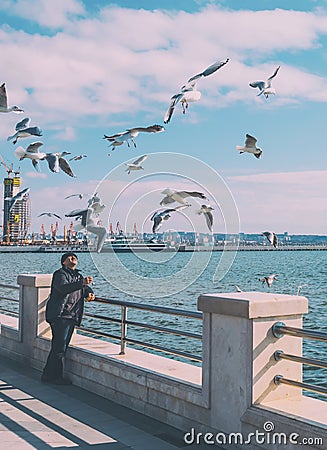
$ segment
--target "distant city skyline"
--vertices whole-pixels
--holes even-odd
[[[119,1],[112,3],[101,0],[90,2],[75,0],[51,2],[44,0],[27,3],[23,0],[6,0],[0,4],[2,19],[0,42],[2,58],[1,84],[6,83],[9,106],[16,105],[24,109],[24,114],[0,113],[1,154],[6,163],[21,171],[22,188],[31,187],[32,231],[39,231],[42,223],[49,229],[53,218],[38,217],[40,213],[50,210],[64,218],[58,224],[69,226],[70,220],[64,216],[70,210],[86,206],[88,198],[111,173],[115,173],[115,189],[136,180],[118,199],[124,199],[124,205],[108,196],[105,213],[99,218],[105,222],[137,223],[141,231],[150,232],[152,224],[149,218],[154,209],[160,209],[161,191],[169,186],[169,178],[150,176],[157,168],[152,155],[176,153],[201,161],[217,173],[229,190],[237,208],[239,219],[233,226],[244,233],[258,233],[268,229],[280,233],[325,235],[327,218],[326,198],[327,180],[325,141],[325,113],[327,98],[327,5],[318,6],[316,1],[299,1],[291,7],[280,1],[252,2],[249,6],[238,0],[225,1],[183,0],[177,3],[169,0],[156,2],[155,8],[145,1]],[[171,188],[203,188],[214,205],[214,233],[224,232],[224,221],[229,214],[222,206],[225,200],[206,183],[206,170],[192,171],[188,164],[170,167],[176,178]],[[62,172],[51,173],[45,160],[40,162],[41,172],[36,172],[28,159],[18,161],[13,151],[21,145],[24,149],[35,140],[44,142],[41,152],[71,151],[67,159],[83,154],[87,157],[69,162],[77,178],[72,178]],[[215,62],[226,58],[230,61],[214,74],[198,80],[198,88],[202,93],[201,101],[191,104],[184,115],[178,103],[169,124],[162,124],[171,99],[190,78]],[[162,225],[162,230],[194,228],[206,232],[205,220],[195,212],[201,204],[193,200],[185,216],[178,214]],[[147,127],[154,124],[165,125],[164,133],[141,133],[129,148],[125,142],[112,151],[103,135],[111,135],[135,127]],[[31,117],[31,125],[42,128],[43,136],[20,139],[15,145],[6,139],[15,133],[15,124],[26,117]],[[280,69],[273,82],[276,93],[267,99],[249,86],[250,82],[267,79],[279,65]],[[259,160],[250,154],[239,154],[235,146],[244,144],[246,132],[254,136],[263,153]],[[127,174],[125,164],[145,154],[149,155],[142,170]],[[138,199],[153,191],[153,200],[143,203]],[[83,199],[65,197],[76,192],[85,194]],[[7,174],[2,164],[2,178]],[[188,170],[192,175],[185,183]]]

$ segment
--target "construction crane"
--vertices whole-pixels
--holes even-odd
[[[7,165],[3,158],[1,154],[0,155],[0,164],[4,166],[6,169],[8,176],[9,179],[10,177],[10,175],[13,171],[13,163],[10,164],[10,166]],[[16,172],[15,173],[16,175]]]

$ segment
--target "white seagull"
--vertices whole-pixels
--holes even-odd
[[[258,280],[262,282],[262,284],[266,283],[269,288],[271,287],[273,282],[276,281],[276,276],[277,278],[278,274],[272,274],[272,275],[261,278]]]
[[[75,156],[69,159],[69,161],[75,160],[78,161],[76,160],[81,160],[83,158],[87,157],[87,155],[78,155],[76,156]]]
[[[64,152],[46,153],[46,154],[44,158],[45,159],[47,160],[49,168],[52,172],[58,173],[60,169],[67,174],[72,177],[76,177],[67,161],[64,157],[65,156],[70,154],[70,152],[62,151]]]
[[[65,197],[65,199],[71,198],[74,197],[79,197],[79,199],[82,199],[84,195],[85,194],[79,193],[77,194],[72,194]]]
[[[211,211],[215,210],[209,205],[202,204],[200,210],[196,213],[199,214],[199,215],[203,213],[205,217],[207,225],[208,228],[210,232],[212,232],[213,222],[213,215]]]
[[[124,164],[127,166],[126,173],[127,171],[129,175],[131,171],[139,170],[143,170],[145,169],[141,166],[142,162],[146,160],[148,156],[147,155],[143,155],[137,159],[132,163],[128,163]]]
[[[190,206],[190,204],[186,203],[185,198],[190,197],[200,198],[204,200],[208,200],[208,199],[203,193],[192,191],[194,192],[188,191],[174,191],[169,188],[168,188],[161,192],[165,195],[165,196],[160,203],[160,205],[167,205],[176,202],[180,203],[184,205]]]
[[[270,244],[274,246],[276,249],[278,246],[278,239],[277,235],[273,232],[265,231],[266,232],[262,232],[261,234],[266,237]]]
[[[236,146],[236,148],[240,153],[241,154],[245,152],[253,154],[256,158],[260,159],[263,152],[262,152],[261,148],[260,148],[256,146],[257,140],[256,138],[248,134],[246,134],[245,146]]]
[[[46,154],[47,153],[40,152],[39,149],[43,144],[42,142],[32,142],[24,151],[24,148],[20,146],[16,148],[15,152],[14,153],[16,157],[20,160],[22,160],[26,158],[31,160],[33,167],[37,170],[39,170],[39,161],[43,160],[45,158]]]
[[[278,66],[274,73],[265,81],[255,81],[248,84],[253,88],[258,88],[260,92],[259,92],[258,96],[264,94],[265,98],[269,98],[269,95],[273,94],[274,96],[276,93],[275,89],[271,86],[271,82],[272,80],[277,74],[280,68],[280,66]]]
[[[30,191],[30,188],[26,188],[16,194],[15,196],[11,197],[6,197],[4,200],[9,202],[9,212],[12,210],[15,205],[17,201],[19,201],[23,200],[24,196]]]
[[[8,107],[7,98],[7,96],[5,84],[4,82],[0,87],[0,112],[5,113],[13,112],[18,113],[24,112],[24,110],[16,106]]]
[[[206,77],[212,74],[225,65],[229,61],[228,57],[225,61],[217,61],[202,72],[190,78],[185,85],[181,88],[179,93],[176,94],[171,97],[171,102],[168,109],[165,114],[164,119],[164,123],[169,123],[173,114],[176,105],[180,102],[183,110],[184,115],[187,109],[190,102],[196,102],[200,100],[201,96],[201,92],[197,90],[197,80],[202,77]]]
[[[94,207],[89,207],[83,210],[74,210],[64,216],[69,217],[75,217],[76,219],[80,219],[80,224],[74,227],[76,231],[84,229],[89,232],[95,234],[97,237],[97,244],[96,249],[97,253],[101,252],[106,237],[107,231],[105,227],[97,225],[95,220],[98,215]]]
[[[54,217],[59,219],[62,220],[62,217],[57,214],[50,212],[44,212],[40,214],[39,213],[38,217],[45,216],[45,215],[49,217]]]
[[[42,130],[38,127],[36,126],[32,127],[28,127],[30,120],[30,118],[24,118],[23,120],[18,123],[17,123],[15,128],[16,132],[14,135],[7,137],[7,141],[13,140],[13,144],[16,144],[18,139],[33,136],[42,136]]]
[[[153,214],[150,220],[154,222],[153,224],[152,231],[154,233],[156,233],[161,226],[163,220],[167,220],[171,217],[171,213],[174,212],[184,209],[189,206],[187,205],[182,205],[180,206],[175,207],[177,208],[172,208],[161,211],[162,212],[157,211]]]
[[[122,145],[126,141],[129,148],[130,146],[130,140],[136,148],[136,144],[134,140],[139,134],[140,132],[153,133],[157,133],[162,132],[166,129],[160,125],[155,124],[147,127],[137,127],[129,129],[128,128],[125,132],[121,132],[110,136],[106,135],[105,134],[103,138],[107,140],[111,143],[110,148],[111,146],[113,151],[116,146]]]

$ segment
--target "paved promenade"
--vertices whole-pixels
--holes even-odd
[[[0,366],[0,436],[1,448],[19,450],[36,449],[40,450],[78,448],[100,450],[115,450],[126,449],[149,450],[168,450],[188,448],[194,448],[194,446],[186,445],[183,440],[183,432],[121,406],[75,386],[58,386],[40,383],[40,372],[5,358],[1,357]],[[197,449],[206,447],[195,445]]]

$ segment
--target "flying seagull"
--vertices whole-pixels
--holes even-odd
[[[163,220],[167,220],[171,217],[171,213],[174,212],[184,209],[189,205],[182,205],[180,206],[175,207],[177,208],[172,208],[161,211],[162,212],[157,211],[153,214],[150,220],[154,222],[153,224],[152,231],[154,233],[156,233],[161,226]]]
[[[243,290],[237,285],[233,285],[235,288],[237,292],[243,292]]]
[[[40,214],[39,213],[38,217],[45,216],[45,215],[49,217],[55,217],[61,220],[63,220],[61,219],[63,218],[58,215],[54,213],[50,212],[44,212]]]
[[[185,200],[186,197],[191,197],[200,198],[204,200],[208,200],[206,196],[202,193],[198,192],[182,191],[174,191],[169,188],[168,188],[161,192],[166,195],[165,196],[160,203],[160,205],[167,205],[176,202],[180,203],[184,205],[190,206],[190,204],[187,204]]]
[[[246,134],[245,146],[236,146],[236,148],[240,153],[241,154],[245,152],[250,153],[252,153],[257,159],[261,158],[262,152],[261,148],[256,147],[257,140],[256,138],[248,134]]]
[[[97,253],[100,253],[104,244],[107,232],[105,227],[97,225],[95,219],[98,214],[93,206],[87,208],[83,210],[74,210],[64,216],[68,217],[75,217],[76,219],[80,219],[80,224],[74,227],[78,231],[84,229],[89,232],[95,234],[97,237],[97,244],[96,249]]]
[[[26,158],[31,160],[33,166],[37,171],[39,167],[39,161],[44,159],[47,153],[39,152],[39,148],[44,144],[41,142],[32,142],[24,151],[24,148],[20,146],[16,148],[16,149],[14,153],[15,155],[20,161]]]
[[[207,225],[208,228],[210,232],[212,232],[213,222],[213,215],[211,211],[215,210],[209,205],[202,204],[200,210],[196,213],[199,214],[199,215],[203,213],[205,217]]]
[[[136,144],[134,140],[139,134],[140,132],[153,133],[157,133],[162,132],[166,129],[160,125],[155,124],[147,127],[137,127],[129,129],[128,128],[125,132],[121,132],[111,136],[106,135],[105,134],[103,138],[107,140],[111,143],[110,148],[111,146],[113,151],[116,146],[122,145],[126,141],[129,148],[130,146],[130,140],[136,148]]]
[[[87,157],[87,155],[78,155],[76,156],[75,156],[69,159],[69,161],[75,160],[78,161],[76,160],[81,160],[83,158]]]
[[[262,236],[263,234],[267,239],[271,245],[273,245],[276,249],[278,246],[278,239],[277,235],[273,232],[265,231],[266,232],[262,232]]]
[[[258,88],[260,92],[259,92],[258,96],[264,94],[265,98],[269,98],[269,95],[273,94],[274,96],[276,92],[275,90],[271,85],[271,83],[272,79],[276,76],[280,68],[280,66],[278,66],[274,73],[265,81],[255,81],[248,84],[253,88]]]
[[[18,113],[24,112],[24,110],[16,106],[8,107],[7,98],[7,96],[5,84],[4,82],[0,87],[0,112],[5,113],[13,112]]]
[[[30,188],[26,188],[16,194],[15,196],[11,197],[6,197],[4,200],[9,202],[9,212],[12,210],[15,205],[17,201],[19,201],[23,200],[24,196],[30,191]]]
[[[147,155],[143,155],[137,159],[132,163],[130,163],[124,164],[127,166],[126,173],[127,171],[129,175],[131,171],[140,170],[144,170],[144,169],[141,165],[141,163],[147,159]]]
[[[275,281],[277,276],[279,275],[277,274],[272,274],[272,275],[261,278],[259,278],[259,281],[261,281],[263,285],[265,282],[269,288],[271,287],[273,282]]]
[[[297,288],[297,296],[299,296],[301,292],[302,288],[308,286],[308,284],[302,284],[304,285],[299,285]]]
[[[32,127],[28,127],[29,121],[30,123],[30,118],[26,118],[21,121],[17,123],[15,128],[16,132],[14,135],[7,137],[7,141],[13,140],[13,144],[16,144],[18,139],[33,136],[42,136],[42,130],[38,127],[36,126]]]
[[[164,123],[169,123],[171,119],[175,109],[176,105],[180,102],[182,106],[183,114],[185,114],[187,108],[190,102],[196,102],[200,100],[201,96],[201,92],[197,90],[197,80],[203,77],[209,76],[228,63],[229,59],[222,61],[217,61],[202,72],[190,78],[185,85],[181,88],[179,93],[176,94],[171,97],[171,102],[168,109],[165,114],[164,119]]]
[[[79,193],[77,194],[72,194],[68,196],[65,197],[65,199],[71,198],[74,197],[79,197],[79,199],[82,199],[84,195],[85,194]]]
[[[59,168],[68,175],[72,177],[76,177],[67,161],[64,157],[65,156],[70,154],[70,152],[62,151],[64,152],[46,153],[46,154],[44,158],[48,163],[49,169],[53,172],[57,173],[59,172]]]

